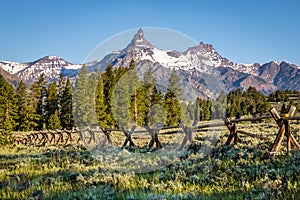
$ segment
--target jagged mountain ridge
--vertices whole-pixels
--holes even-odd
[[[50,82],[55,81],[63,71],[65,75],[69,76],[74,75],[74,69],[75,71],[81,67],[81,65],[73,64],[70,63],[59,57],[51,55],[49,55],[35,61],[26,63],[22,63],[2,61],[0,63],[0,67],[6,71],[14,75],[25,82],[29,84],[34,82],[38,80],[39,76],[43,73],[44,73],[45,79]],[[75,75],[77,74],[76,72]]]
[[[300,82],[299,71],[300,67],[286,62],[270,62],[262,65],[257,63],[247,65],[235,63],[223,57],[216,51],[212,45],[201,42],[197,45],[189,48],[184,52],[180,52],[172,50],[162,50],[155,47],[145,38],[142,30],[140,29],[127,47],[122,50],[116,51],[104,57],[104,59],[89,67],[91,71],[97,68],[101,70],[105,70],[106,63],[110,63],[115,67],[125,66],[129,65],[131,58],[135,59],[137,67],[140,71],[145,71],[145,65],[145,61],[150,66],[155,64],[155,69],[162,68],[168,69],[169,73],[155,74],[160,79],[167,80],[171,69],[176,69],[183,79],[187,81],[192,87],[204,96],[210,96],[212,92],[209,88],[212,81],[204,80],[203,77],[210,77],[215,81],[224,83],[224,89],[228,91],[238,88],[246,89],[250,86],[254,86],[259,90],[263,92],[268,93],[277,89],[291,89],[300,90],[300,84],[295,84]],[[284,71],[290,71],[291,76]]]
[[[258,89],[266,93],[279,89],[291,89],[300,90],[300,67],[286,62],[270,62],[262,65],[257,63],[248,65],[235,63],[221,56],[212,45],[201,42],[197,45],[189,48],[185,51],[181,52],[173,50],[161,50],[154,46],[146,39],[141,28],[135,35],[130,43],[123,50],[116,50],[104,57],[103,59],[85,64],[91,72],[96,68],[101,71],[105,70],[107,63],[111,63],[113,67],[128,66],[133,57],[138,71],[141,76],[149,66],[152,66],[156,76],[158,78],[159,84],[166,85],[167,81],[172,69],[175,69],[181,77],[182,85],[186,86],[185,90],[188,94],[192,88],[198,96],[212,96],[213,91],[216,87],[214,82],[222,82],[224,85],[223,89],[230,91],[237,88],[246,89],[250,86],[254,86]],[[53,81],[57,79],[61,73],[67,76],[76,76],[78,70],[81,65],[75,65],[55,56],[47,56],[36,61],[28,63],[0,62],[0,67],[21,79],[30,83],[37,80],[41,73],[44,73],[47,81]]]

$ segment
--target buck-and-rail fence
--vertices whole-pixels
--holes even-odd
[[[194,143],[193,133],[203,131],[206,129],[211,128],[228,127],[229,135],[225,144],[227,145],[234,144],[241,142],[239,134],[258,138],[262,140],[269,140],[269,137],[248,132],[238,128],[238,122],[257,121],[268,119],[274,119],[274,121],[278,126],[278,132],[274,141],[270,154],[275,155],[278,151],[285,135],[287,143],[286,142],[287,151],[290,151],[292,147],[300,151],[300,146],[291,132],[290,122],[293,120],[300,120],[300,116],[293,116],[297,107],[291,106],[287,114],[281,115],[273,108],[269,109],[270,115],[248,118],[241,118],[238,116],[234,119],[224,119],[223,122],[210,123],[198,125],[198,121],[196,120],[189,126],[180,121],[179,126],[162,127],[158,126],[154,128],[153,127],[145,126],[143,130],[136,130],[137,126],[134,126],[129,130],[124,127],[117,129],[104,129],[100,125],[98,129],[92,129],[88,128],[82,129],[77,128],[70,130],[57,130],[53,131],[51,130],[33,131],[21,136],[15,135],[15,144],[44,144],[48,143],[56,145],[67,144],[85,144],[97,143],[96,147],[100,150],[104,147],[106,143],[112,143],[111,136],[112,132],[122,132],[125,138],[121,148],[125,148],[127,146],[134,147],[136,146],[133,138],[143,137],[145,135],[151,138],[147,146],[148,149],[152,148],[155,144],[157,149],[163,148],[158,135],[185,133],[179,148],[180,150],[185,146],[187,142]],[[98,141],[96,137],[96,133],[104,134],[101,141]]]

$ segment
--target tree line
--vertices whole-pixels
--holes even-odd
[[[187,123],[196,118],[201,121],[227,117],[234,117],[238,114],[243,115],[261,115],[266,114],[271,107],[271,103],[283,101],[289,101],[289,97],[291,93],[295,94],[295,91],[277,91],[265,96],[253,87],[249,87],[245,92],[240,89],[226,93],[223,90],[216,99],[207,99],[199,98],[194,102],[186,102],[182,96],[182,92],[180,86],[180,79],[175,70],[172,70],[168,80],[167,88],[161,88],[158,83],[150,66],[141,80],[135,67],[133,58],[129,66],[114,68],[109,64],[104,72],[97,71],[90,73],[85,65],[81,68],[75,81],[75,86],[72,88],[70,80],[62,75],[57,81],[48,84],[43,74],[39,77],[38,81],[32,84],[29,88],[21,81],[15,90],[0,74],[0,127],[2,134],[1,139],[11,131],[19,131],[69,129],[76,127],[96,126],[100,124],[103,128],[116,127],[120,128],[131,125],[142,126],[176,126],[182,120]],[[288,109],[288,105],[282,104],[286,107],[282,109]],[[295,104],[292,100],[289,104]]]
[[[3,78],[0,74],[0,128],[2,133],[1,138],[1,142],[6,141],[2,139],[9,135],[8,133],[12,131],[20,131],[43,130],[48,129],[52,130],[59,129],[70,129],[74,126],[73,115],[72,88],[70,82],[70,80],[62,76],[55,82],[48,84],[44,77],[43,73],[39,78],[37,82],[33,83],[28,89],[23,81],[20,82],[16,89]]]
[[[108,64],[106,70],[102,73],[98,72],[88,73],[87,67],[83,66],[77,77],[74,92],[74,111],[75,123],[77,127],[96,126],[100,124],[103,128],[116,127],[121,128],[129,125],[144,126],[155,126],[162,125],[171,126],[177,124],[181,116],[180,109],[181,93],[179,85],[179,77],[174,69],[170,75],[169,83],[165,94],[158,86],[157,81],[151,68],[149,67],[141,80],[135,68],[134,60],[132,58],[130,65],[126,67],[113,68],[111,64]]]

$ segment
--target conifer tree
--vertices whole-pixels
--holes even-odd
[[[29,97],[26,86],[23,82],[24,81],[21,81],[18,86],[16,92],[16,96],[18,108],[17,116],[18,114],[17,125],[16,130],[21,131],[27,131],[32,130],[38,125],[34,122],[34,118],[35,112],[32,106],[33,105],[30,105]]]
[[[164,107],[164,96],[161,90],[157,89],[156,85],[155,87],[154,85],[153,92],[150,98],[151,98],[150,116],[149,118],[151,126],[163,125],[166,118],[166,113]]]
[[[35,112],[34,120],[36,124],[38,124],[36,128],[37,130],[41,130],[46,128],[47,116],[47,107],[46,109],[47,103],[46,104],[47,94],[47,89],[46,87],[47,83],[44,77],[44,74],[41,74],[38,81],[32,84],[31,89],[30,98],[30,102],[32,105]]]
[[[63,89],[61,100],[61,110],[60,119],[61,125],[63,129],[67,129],[69,130],[73,128],[74,127],[73,108],[73,104],[72,89],[69,78],[67,79],[64,90]]]
[[[47,92],[47,116],[48,114],[47,121],[50,116],[51,115],[55,113],[55,111],[58,111],[58,96],[56,86],[56,82],[50,84],[48,89]]]
[[[0,129],[2,130],[0,134],[0,143],[3,144],[7,143],[8,141],[9,132],[13,130],[16,126],[16,122],[15,121],[17,117],[16,112],[17,114],[17,107],[15,95],[12,85],[11,85],[6,81],[2,75],[0,75]]]
[[[48,129],[51,130],[55,130],[59,129],[58,130],[62,129],[61,125],[60,124],[60,120],[58,114],[58,110],[55,110],[55,113],[51,114],[48,121]]]
[[[126,74],[119,79],[114,88],[112,97],[111,106],[113,117],[119,127],[126,126],[128,125],[130,121],[129,108],[130,103],[129,86],[129,81],[130,77]]]
[[[63,93],[65,89],[67,79],[65,78],[63,74],[60,74],[59,80],[58,78],[56,85],[57,93],[58,112],[59,116],[61,113],[61,109],[62,99]]]
[[[105,128],[108,128],[107,123],[108,125],[107,119],[106,108],[104,92],[103,83],[103,79],[101,73],[98,78],[98,81],[95,93],[95,107],[97,119],[101,126]]]
[[[111,108],[112,93],[115,85],[115,77],[113,69],[111,64],[108,64],[105,72],[103,75],[103,92],[105,97],[106,113],[107,121],[107,125],[110,126],[115,125],[115,123],[113,119],[113,116]]]
[[[168,81],[168,86],[167,91],[165,95],[165,102],[166,118],[165,125],[168,126],[173,126],[178,125],[179,121],[181,118],[180,100],[181,98],[181,89],[179,83],[179,76],[177,75],[175,70],[172,70],[171,76],[170,77]]]
[[[77,127],[83,128],[91,125],[95,125],[96,123],[95,118],[96,120],[95,105],[95,91],[96,81],[95,76],[90,76],[88,75],[88,71],[85,65],[83,65],[82,69],[79,71],[78,76],[76,79],[75,85],[74,98],[74,103],[75,107],[74,116],[75,122]]]

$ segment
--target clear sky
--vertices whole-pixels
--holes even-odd
[[[281,61],[288,61],[300,66],[300,0],[294,0],[176,0],[106,0],[80,0],[76,1],[66,0],[0,0],[0,60],[8,60],[20,62],[28,62],[50,54],[59,56],[73,63],[82,63],[91,50],[104,41],[121,32],[144,27],[158,27],[172,29],[187,35],[197,41],[212,44],[221,55],[235,62],[242,63],[251,63],[255,62],[264,63],[272,60]]]

